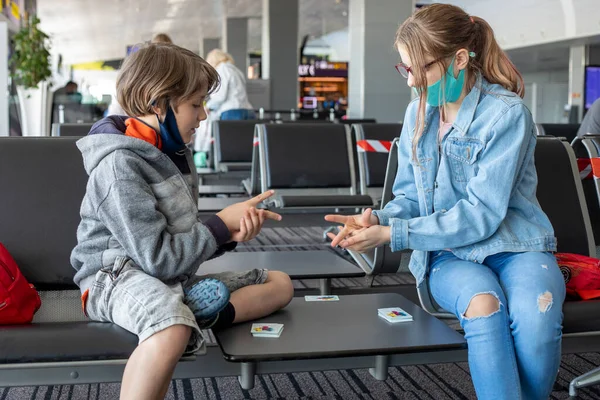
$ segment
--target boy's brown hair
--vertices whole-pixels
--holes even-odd
[[[200,91],[206,90],[209,95],[218,88],[220,81],[218,73],[202,58],[188,50],[173,44],[161,43],[147,44],[126,58],[123,63],[117,79],[117,100],[127,115],[132,116],[140,116],[153,114],[152,105],[157,106],[164,112],[169,104],[176,109],[178,105]]]

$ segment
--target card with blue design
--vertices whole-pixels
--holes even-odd
[[[277,338],[281,335],[284,325],[279,323],[254,323],[251,328],[251,332],[254,337],[262,337]]]
[[[339,297],[336,295],[321,295],[317,296],[305,296],[305,301],[309,302],[318,301],[339,301]]]
[[[378,315],[382,318],[391,323],[406,322],[413,321],[413,317],[401,308],[399,307],[392,307],[390,308],[384,308],[378,309]]]

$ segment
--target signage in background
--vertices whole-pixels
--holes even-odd
[[[312,64],[303,64],[299,65],[298,72],[299,76],[304,77],[348,77],[348,62],[336,62],[320,61],[316,61]]]
[[[9,20],[16,24],[19,23],[25,11],[25,0],[0,0],[2,3],[2,12],[7,18]]]

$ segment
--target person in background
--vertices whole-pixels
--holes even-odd
[[[155,35],[151,41],[151,43],[165,43],[172,44],[173,42],[169,36],[167,34],[163,33],[159,33]]]
[[[78,84],[73,81],[68,81],[64,87],[57,89],[54,93],[54,103],[81,103],[82,97],[81,93],[78,90]]]
[[[243,72],[235,66],[233,58],[227,53],[219,49],[214,49],[208,53],[206,61],[216,69],[219,74],[221,83],[219,89],[208,98],[206,105],[211,113],[211,119],[232,120],[244,120],[255,119],[255,114],[251,105],[248,99],[246,88],[246,80]]]
[[[326,100],[323,101],[322,106],[324,110],[328,110],[334,108],[335,108],[336,104],[337,104],[335,100],[334,101],[334,97],[331,93],[326,96]]]
[[[594,102],[585,115],[578,131],[577,136],[581,137],[588,133],[595,134],[600,134],[600,98]]]

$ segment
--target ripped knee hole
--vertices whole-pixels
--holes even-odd
[[[498,298],[493,294],[479,294],[472,297],[468,306],[463,316],[467,318],[482,317],[489,316],[496,312],[500,309],[500,302]]]

